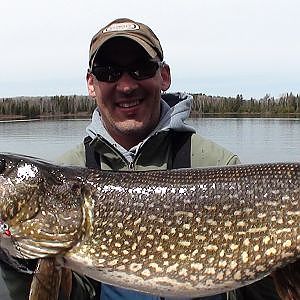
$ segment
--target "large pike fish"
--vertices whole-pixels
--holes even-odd
[[[98,171],[75,167],[60,167],[28,157],[6,154],[0,156],[0,215],[2,232],[1,245],[13,256],[30,259],[56,256],[62,265],[100,281],[128,288],[165,296],[199,296],[210,295],[237,288],[260,279],[278,268],[293,262],[300,257],[300,163],[282,163],[164,171],[130,172],[114,172]]]

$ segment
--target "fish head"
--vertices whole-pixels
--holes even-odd
[[[30,258],[39,258],[65,252],[78,242],[84,233],[85,227],[85,223],[83,203],[85,195],[83,191],[81,173],[76,171],[76,168],[70,168],[57,166],[46,162],[36,158],[13,154],[0,154],[0,237],[2,241],[8,241],[12,240],[17,241],[18,250],[22,255],[15,255],[15,252],[8,250],[15,256]],[[4,248],[12,249],[11,245]]]

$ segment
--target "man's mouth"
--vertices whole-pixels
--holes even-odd
[[[120,107],[125,108],[130,108],[140,104],[141,100],[134,100],[136,101],[124,102],[116,104]]]

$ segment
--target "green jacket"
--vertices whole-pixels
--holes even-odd
[[[155,169],[166,170],[172,159],[172,149],[170,148],[172,136],[169,132],[161,132],[153,136],[145,143],[141,147],[132,163],[127,162],[123,156],[111,145],[107,141],[98,139],[99,140],[93,142],[95,145],[95,151],[100,154],[101,166],[101,170],[127,171],[129,170],[140,171],[151,170]],[[197,134],[193,134],[191,137],[191,154],[190,152],[191,167],[195,168],[213,166],[217,166],[232,165],[240,163],[239,157],[229,151],[206,138],[202,137]],[[80,143],[76,148],[69,151],[57,159],[60,164],[72,165],[85,167],[86,163],[85,148],[83,143]]]

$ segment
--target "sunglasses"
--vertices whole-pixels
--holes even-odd
[[[163,66],[163,62],[149,60],[135,64],[131,66],[122,67],[113,65],[97,66],[93,66],[91,72],[96,78],[99,81],[112,83],[118,81],[122,76],[124,72],[128,73],[133,79],[138,80],[142,80],[152,78],[156,73],[159,67]]]

